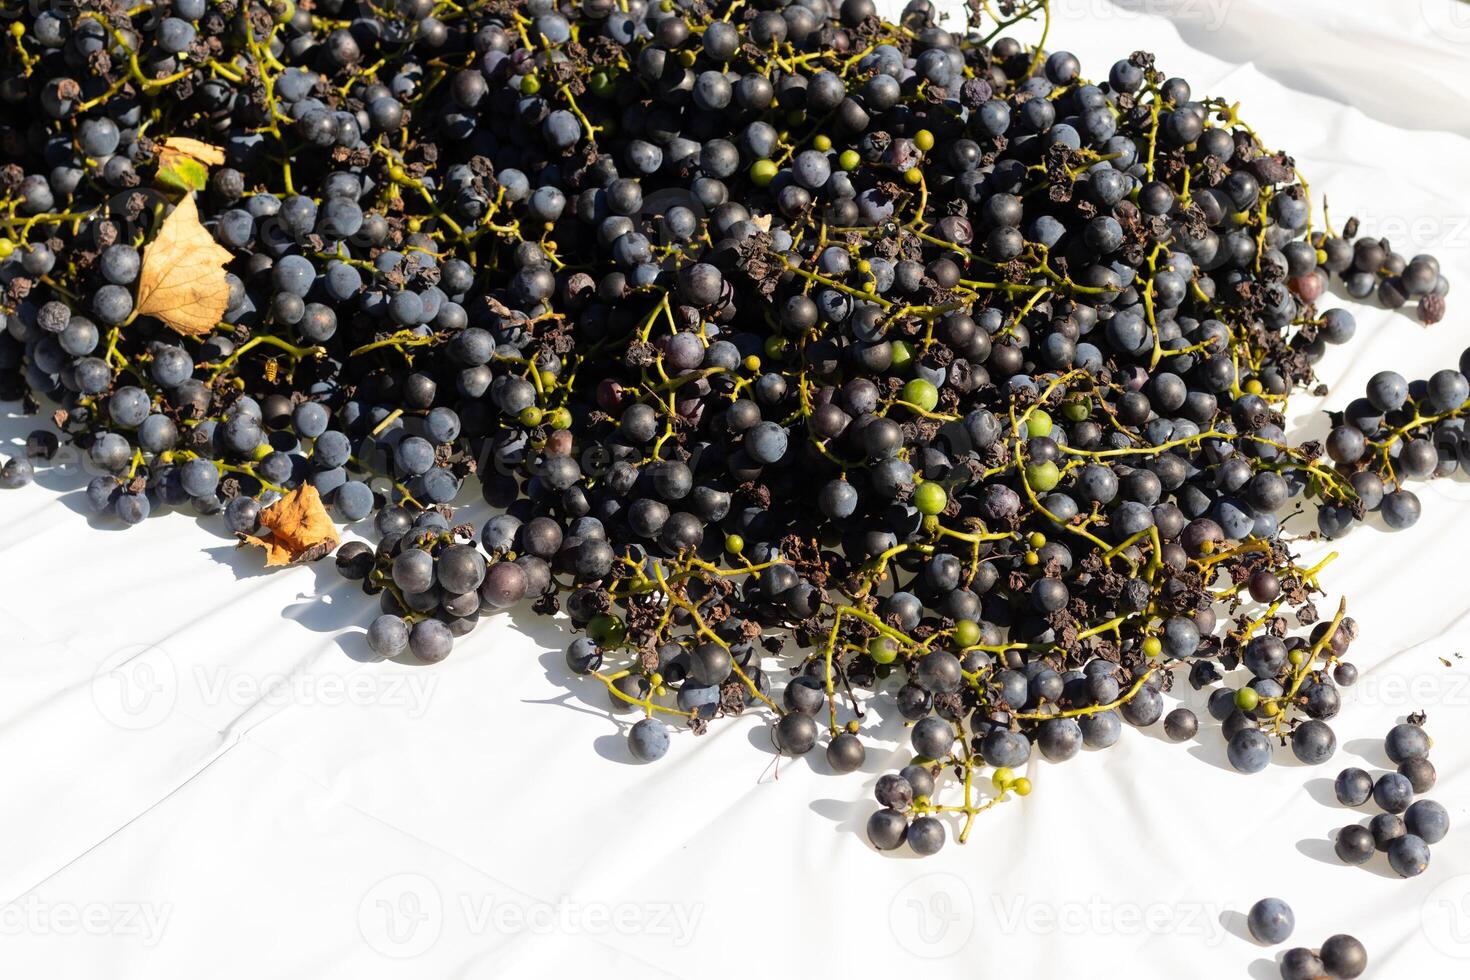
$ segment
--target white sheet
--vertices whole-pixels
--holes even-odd
[[[660,765],[631,765],[595,681],[566,688],[560,653],[569,635],[522,612],[489,620],[436,669],[364,663],[360,632],[373,608],[330,565],[264,574],[210,523],[174,514],[125,532],[88,526],[75,472],[43,473],[39,486],[0,494],[0,767],[8,788],[0,797],[0,969],[12,976],[150,978],[547,977],[585,966],[609,977],[886,976],[910,966],[944,977],[1112,978],[1276,977],[1275,955],[1245,940],[1241,914],[1258,897],[1277,894],[1296,908],[1298,945],[1346,930],[1363,939],[1376,977],[1461,977],[1470,961],[1470,776],[1470,684],[1460,653],[1470,635],[1464,573],[1470,492],[1465,479],[1425,485],[1422,525],[1401,536],[1360,528],[1323,578],[1363,626],[1353,657],[1364,672],[1338,720],[1339,755],[1312,773],[1277,752],[1277,766],[1252,778],[1229,771],[1212,721],[1190,748],[1130,729],[1115,750],[1030,766],[1034,795],[982,815],[970,843],[925,860],[874,853],[861,835],[877,773],[902,754],[896,723],[871,730],[866,771],[832,777],[818,752],[773,774],[764,730],[749,717],[678,738]],[[1356,304],[1360,336],[1319,368],[1339,407],[1385,366],[1415,377],[1457,363],[1470,284],[1470,103],[1463,95],[1470,8],[1454,0],[1059,0],[1051,46],[1073,49],[1094,78],[1135,48],[1156,51],[1162,68],[1237,101],[1266,141],[1292,152],[1339,223],[1353,212],[1405,252],[1434,251],[1455,283],[1448,320],[1436,327]],[[1382,733],[1410,710],[1428,710],[1441,782],[1434,792],[1458,824],[1421,878],[1397,881],[1380,857],[1365,870],[1335,863],[1329,832],[1366,816],[1336,806],[1330,780],[1345,764],[1382,768]],[[11,444],[33,425],[9,415],[0,433]],[[1320,425],[1304,397],[1295,420]]]

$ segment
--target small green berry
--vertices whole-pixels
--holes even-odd
[[[1026,466],[1025,471],[1026,479],[1033,490],[1040,492],[1048,492],[1057,486],[1061,478],[1060,472],[1055,463],[1049,461],[1039,464],[1030,464]]]
[[[959,620],[955,625],[952,635],[956,642],[962,647],[969,647],[979,643],[982,634],[979,625],[972,620]]]
[[[867,648],[868,656],[879,664],[891,664],[896,660],[899,652],[897,644],[890,638],[883,636],[878,636],[869,641]]]
[[[933,411],[938,402],[939,393],[936,387],[926,379],[920,378],[914,378],[907,382],[901,390],[900,399],[927,412]]]
[[[926,482],[919,485],[914,491],[913,500],[914,505],[922,515],[936,515],[942,512],[948,504],[948,498],[946,492],[939,484],[932,482]]]

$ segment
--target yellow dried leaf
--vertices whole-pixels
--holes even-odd
[[[201,225],[193,197],[186,194],[164,221],[158,235],[144,250],[137,296],[137,313],[157,318],[178,332],[190,336],[204,336],[212,331],[228,306],[229,288],[224,269],[231,256]]]
[[[304,484],[260,512],[260,524],[271,532],[269,537],[240,534],[242,544],[251,544],[266,548],[266,566],[287,565],[313,561],[331,553],[338,544],[338,535],[322,503],[318,491],[310,484]]]
[[[224,164],[226,158],[223,149],[204,142],[184,137],[170,137],[159,149],[160,166],[181,155],[190,158],[208,166],[219,166]]]

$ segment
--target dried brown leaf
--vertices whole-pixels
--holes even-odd
[[[196,205],[191,195],[185,195],[164,221],[157,237],[145,247],[139,281],[136,309],[139,314],[154,316],[176,331],[189,336],[204,336],[212,331],[228,306],[229,288],[224,269],[231,256],[200,223]]]
[[[159,150],[160,165],[166,165],[179,156],[188,157],[207,166],[222,166],[225,162],[225,154],[223,149],[204,142],[185,137],[169,137]]]
[[[318,491],[310,484],[304,484],[263,510],[260,516],[261,526],[271,532],[269,537],[240,534],[241,543],[257,545],[266,549],[266,566],[288,565],[312,561],[331,553],[338,543],[338,535],[322,503]]]

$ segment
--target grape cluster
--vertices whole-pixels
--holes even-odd
[[[1449,832],[1449,812],[1440,802],[1414,797],[1428,792],[1436,783],[1436,771],[1428,756],[1432,742],[1422,726],[1423,718],[1416,716],[1390,730],[1385,740],[1385,751],[1398,770],[1373,778],[1368,772],[1356,767],[1345,769],[1335,779],[1335,794],[1342,805],[1357,808],[1371,801],[1381,812],[1374,816],[1367,827],[1350,825],[1337,832],[1334,851],[1345,864],[1363,865],[1377,852],[1386,852],[1391,868],[1404,878],[1417,876],[1427,869],[1430,859],[1430,846],[1442,840]]]
[[[1470,464],[1470,440],[1464,425],[1470,409],[1470,349],[1461,355],[1458,367],[1439,370],[1428,379],[1411,383],[1392,369],[1378,372],[1368,382],[1364,396],[1352,400],[1343,411],[1330,414],[1332,425],[1323,447],[1332,466],[1319,468],[1322,505],[1318,512],[1318,528],[1327,538],[1338,538],[1375,511],[1389,530],[1401,530],[1416,524],[1423,510],[1418,496],[1406,486],[1406,482],[1451,476]]]
[[[380,539],[376,548],[356,540],[339,547],[335,563],[346,578],[362,581],[365,593],[379,595],[382,612],[369,626],[366,637],[369,648],[382,659],[410,655],[419,662],[436,663],[451,653],[454,639],[471,632],[482,610],[500,610],[514,605],[529,595],[539,595],[551,588],[551,570],[547,562],[530,553],[491,565],[474,543],[472,525],[451,526],[438,509],[411,512],[397,505],[380,509],[374,520]],[[496,524],[486,524],[487,539]]]
[[[1316,269],[1309,267],[1307,255],[1298,256],[1291,274],[1297,276],[1305,273],[1307,279],[1294,282],[1294,288],[1302,295],[1322,294],[1333,275],[1339,276],[1347,295],[1359,300],[1374,298],[1385,308],[1397,309],[1412,305],[1417,318],[1426,325],[1433,325],[1444,318],[1449,284],[1441,272],[1438,260],[1433,255],[1421,254],[1408,258],[1395,251],[1389,239],[1357,238],[1358,222],[1350,219],[1340,236],[1323,235],[1313,236],[1311,244],[1319,250]]]
[[[865,722],[897,712],[909,722],[913,761],[878,780],[871,843],[931,854],[993,804],[1029,793],[1033,750],[1055,763],[1116,742],[1125,723],[1193,740],[1201,719],[1163,703],[1177,677],[1204,689],[1235,768],[1259,772],[1280,742],[1309,764],[1330,758],[1354,621],[1317,610],[1322,566],[1298,563],[1280,521],[1306,498],[1340,501],[1351,480],[1285,437],[1284,405],[1327,348],[1352,338],[1352,315],[1316,306],[1344,254],[1385,300],[1403,293],[1443,312],[1437,264],[1315,227],[1309,191],[1288,156],[1265,145],[1228,100],[1200,95],[1138,51],[1089,82],[1074,55],[1027,46],[1006,33],[1045,1],[980,5],[963,31],[942,29],[928,0],[885,23],[869,0],[501,2],[180,0],[130,9],[89,1],[15,22],[0,56],[0,259],[0,393],[56,406],[52,417],[91,470],[87,501],[130,524],[176,504],[252,535],[267,505],[305,486],[378,541],[344,544],[336,564],[382,604],[365,640],[379,656],[441,661],[480,615],[527,599],[584,632],[565,651],[569,670],[604,686],[613,710],[630,714],[629,753],[648,762],[670,751],[670,732],[753,710],[769,715],[774,747],[792,757],[822,749],[839,773],[863,766]],[[229,256],[220,322],[195,333],[140,302],[150,248],[185,203]],[[19,485],[60,443],[41,431],[0,480]],[[477,529],[455,521],[466,481],[500,512]]]

